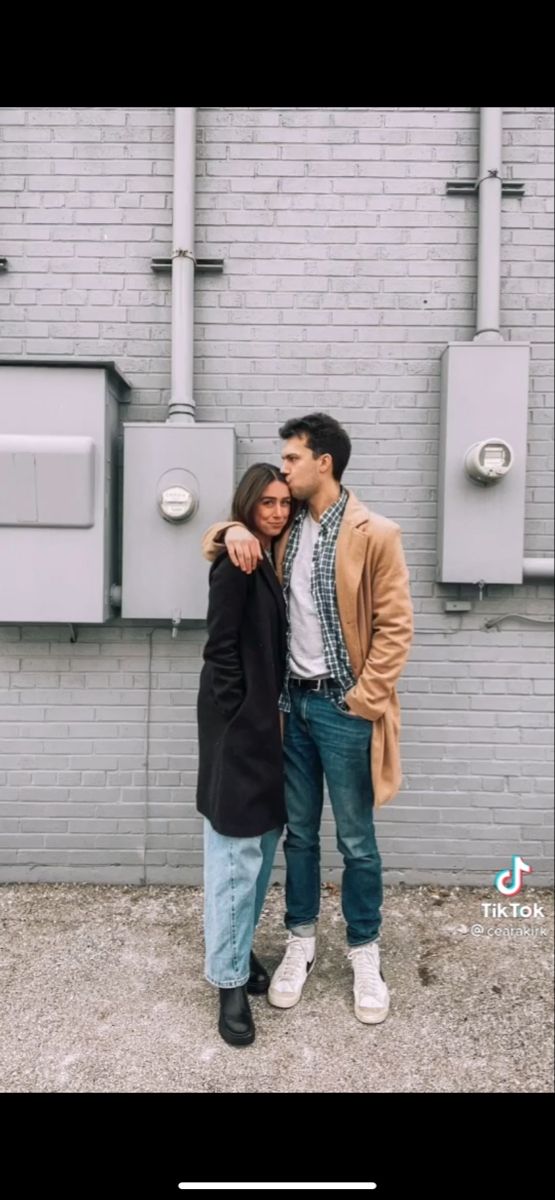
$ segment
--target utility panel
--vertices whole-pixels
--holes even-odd
[[[112,364],[49,363],[23,360],[16,364],[0,360],[0,559],[3,567],[0,591],[0,622],[101,623],[111,617],[110,586],[116,580],[116,444],[119,427],[119,403],[127,398],[129,386]]]
[[[184,619],[204,619],[207,611],[209,565],[201,555],[202,536],[209,524],[228,517],[234,485],[235,432],[232,426],[215,423],[181,424],[167,423],[129,423],[124,425],[124,484],[122,618],[169,619],[177,623]]]
[[[56,435],[0,435],[0,524],[9,526],[89,528],[94,524],[95,445],[92,437]]]
[[[471,343],[451,343],[442,355],[440,454],[438,509],[438,582],[522,584],[523,575],[525,486],[527,437],[529,346],[524,343]]]

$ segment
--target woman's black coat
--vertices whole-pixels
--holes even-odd
[[[236,837],[255,837],[283,825],[285,818],[282,745],[278,706],[278,700],[283,683],[286,657],[286,614],[282,590],[271,564],[265,556],[251,576],[232,565],[225,551],[211,566],[207,623],[208,633],[198,699],[199,763],[197,807],[219,834]]]

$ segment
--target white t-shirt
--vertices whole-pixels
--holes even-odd
[[[320,624],[311,589],[312,564],[314,549],[320,530],[320,524],[307,512],[303,522],[297,552],[294,559],[289,586],[290,652],[290,666],[292,674],[303,678],[330,675],[325,659],[324,646]]]

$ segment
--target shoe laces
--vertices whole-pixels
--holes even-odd
[[[379,958],[372,944],[366,946],[353,948],[348,954],[348,958],[352,961],[355,974],[356,986],[364,992],[369,991],[373,992],[382,982],[379,966]]]
[[[290,935],[286,944],[286,952],[279,970],[279,980],[285,982],[295,982],[300,970],[303,974],[306,970],[307,959],[302,943],[304,939]]]

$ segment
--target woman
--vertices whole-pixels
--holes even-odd
[[[285,819],[281,732],[278,701],[283,682],[286,656],[286,616],[282,591],[273,567],[272,545],[293,517],[290,491],[278,467],[263,463],[250,466],[239,483],[232,505],[232,520],[245,524],[258,538],[266,554],[251,576],[234,568],[225,552],[211,565],[207,633],[198,701],[199,753],[197,807],[205,818],[204,856],[206,979],[220,990],[219,1032],[226,1042],[240,1047],[254,1042],[255,1031],[247,993],[264,993],[269,986],[269,977],[252,952],[253,937],[268,886],[275,853]]]

